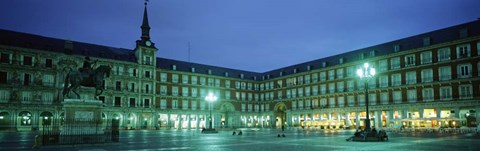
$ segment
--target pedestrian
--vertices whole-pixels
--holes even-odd
[[[236,135],[236,131],[233,131],[232,135]]]

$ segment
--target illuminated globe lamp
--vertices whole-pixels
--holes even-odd
[[[365,85],[364,83],[365,88],[365,92],[366,110],[365,129],[365,131],[370,132],[371,130],[370,118],[369,113],[369,106],[368,85],[368,81],[369,79],[374,77],[376,72],[374,68],[369,65],[368,63],[364,63],[363,67],[358,69],[357,72],[357,74],[360,78],[361,79],[365,81]]]

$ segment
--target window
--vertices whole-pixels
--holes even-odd
[[[43,78],[42,82],[43,80],[43,85],[48,86],[54,86],[54,75],[46,74],[42,76],[44,77]]]
[[[7,103],[10,99],[10,91],[6,90],[0,90],[0,102],[5,103]]]
[[[344,74],[343,76],[344,71],[343,73],[343,68],[338,69],[336,70],[337,76],[337,78],[343,78]]]
[[[117,91],[121,91],[121,81],[116,81],[115,90]]]
[[[327,99],[323,98],[320,100],[320,106],[324,108],[325,107],[327,107]]]
[[[206,85],[206,78],[204,77],[200,77],[200,85]]]
[[[369,100],[368,101],[369,105],[376,105],[377,103],[377,97],[376,93],[370,93],[368,94],[369,96]]]
[[[425,64],[432,63],[432,52],[430,51],[425,51],[427,52],[422,52],[421,55],[421,64]]]
[[[121,97],[115,97],[114,102],[114,106],[117,107],[121,107]]]
[[[462,99],[467,99],[472,98],[472,85],[460,85],[459,88],[459,96],[460,94],[459,98]]]
[[[388,63],[387,59],[384,59],[379,61],[379,66],[378,71],[381,72],[389,70],[388,69]]]
[[[172,100],[172,109],[178,109],[178,100]]]
[[[297,101],[293,101],[291,102],[292,108],[293,109],[295,110],[297,107]]]
[[[314,83],[318,82],[318,73],[313,73],[312,76],[312,80]]]
[[[306,75],[304,76],[305,84],[309,84],[310,82],[310,75]]]
[[[188,101],[189,100],[182,100],[182,109],[184,110],[188,109],[188,104],[189,106]]]
[[[333,107],[332,108],[336,106],[335,97],[330,97],[328,101],[329,105],[329,107]]]
[[[150,71],[145,71],[145,78],[150,78]]]
[[[320,72],[320,81],[326,81],[326,73],[324,72]]]
[[[338,92],[344,92],[344,82],[343,81],[341,82],[337,82],[337,88]]]
[[[413,55],[406,55],[405,58],[405,67],[415,66],[415,54],[411,54]]]
[[[399,73],[395,74],[392,74],[392,79],[391,77],[392,81],[392,86],[400,86],[401,84],[401,74]]]
[[[440,100],[451,100],[452,98],[452,88],[450,87],[440,87]]]
[[[192,110],[196,110],[197,106],[197,102],[195,101],[191,101],[191,108]]]
[[[21,102],[24,103],[31,103],[32,99],[33,96],[31,91],[23,91],[21,94]]]
[[[54,67],[53,66],[53,62],[52,59],[45,59],[45,67],[50,68]]]
[[[345,105],[345,97],[344,96],[340,96],[336,99],[339,99],[336,101],[338,101],[337,105],[338,103],[338,107],[344,107]]]
[[[354,91],[354,81],[352,80],[348,81],[347,82],[347,89],[349,92]]]
[[[458,76],[458,78],[468,78],[472,76],[471,73],[471,64],[461,64],[457,66]]]
[[[433,101],[434,97],[434,95],[433,88],[424,88],[422,91],[422,97],[424,102],[429,102]]]
[[[335,83],[329,83],[328,85],[329,89],[329,93],[331,94],[335,93]]]
[[[188,84],[189,79],[187,78],[189,78],[188,75],[182,75],[182,83],[184,84]]]
[[[347,101],[348,105],[349,107],[350,105],[350,107],[355,105],[355,100],[354,96],[348,96],[347,99],[348,103]]]
[[[160,108],[162,109],[166,109],[167,107],[167,101],[165,99],[161,99],[163,100],[160,100]]]
[[[423,46],[429,46],[431,43],[431,38],[429,37],[424,37],[423,40]]]
[[[390,59],[391,65],[391,69],[399,69],[400,67],[400,58],[398,57],[394,57],[396,58],[392,58]]]
[[[326,94],[326,84],[322,84],[321,86],[320,84],[320,94]]]
[[[348,77],[354,77],[356,75],[355,72],[354,66],[349,66],[351,67],[347,67],[347,72],[346,70],[347,74],[346,72],[347,76]]]
[[[444,48],[440,48],[437,53],[439,54],[437,54],[438,56],[438,62],[450,60],[450,48],[448,47]]]
[[[463,58],[470,57],[470,45],[468,44],[464,44],[462,45],[458,45],[456,48],[457,54],[457,58]]]
[[[389,104],[389,93],[387,92],[382,92],[380,95],[380,97],[381,101],[380,99],[381,104],[385,105],[388,104]]]
[[[459,36],[460,38],[464,38],[468,37],[468,30],[466,29],[463,29],[459,30]]]
[[[329,72],[328,70],[328,79],[330,80],[334,80],[335,78],[335,71],[334,70],[330,70]]]
[[[161,77],[160,81],[163,82],[167,82],[167,74],[165,73],[161,73],[160,76]]]
[[[10,56],[10,54],[5,53],[1,53],[0,56],[0,63],[4,63],[9,64],[11,59]]]
[[[197,77],[195,76],[191,76],[191,84],[195,85],[198,84],[197,81]]]
[[[189,95],[188,87],[182,87],[182,96],[186,96],[185,97]]]
[[[174,83],[178,83],[179,79],[179,76],[176,74],[172,74],[172,82]]]
[[[313,87],[312,85],[312,91],[314,96],[318,95],[318,88],[315,84]]]
[[[167,86],[163,85],[161,85],[160,88],[160,95],[164,96],[167,95]]]
[[[399,52],[400,50],[400,45],[394,45],[394,52]]]
[[[225,80],[225,86],[226,88],[230,88],[230,80]]]
[[[393,100],[395,104],[401,104],[402,102],[402,95],[401,91],[393,91],[392,98],[393,96]]]
[[[365,106],[366,105],[365,102],[365,94],[360,94],[362,95],[357,95],[358,97],[358,105],[361,106]]]
[[[129,107],[136,107],[136,105],[135,98],[130,98],[129,103]]]
[[[407,99],[409,103],[413,103],[417,102],[417,93],[416,89],[412,89],[414,90],[407,90]]]
[[[23,85],[26,86],[30,85],[32,79],[31,78],[30,74],[24,74],[24,76]]]
[[[29,56],[23,56],[22,60],[23,58],[23,63],[22,61],[23,65],[28,66],[32,66],[33,65],[32,61],[33,63],[33,58]]]
[[[172,96],[178,96],[178,87],[172,87]]]
[[[410,71],[412,72],[406,72],[406,84],[415,84],[417,83],[416,78],[416,72],[414,71]]]
[[[433,82],[433,70],[431,69],[425,69],[421,71],[422,75],[421,73],[422,78],[422,82],[426,83],[429,82]]]
[[[0,84],[7,84],[7,77],[8,73],[3,71],[0,71]]]
[[[386,75],[382,76],[379,77],[380,87],[382,87],[383,88],[388,87],[388,76]]]
[[[451,79],[451,67],[449,66],[442,66],[444,67],[439,67],[439,79],[440,81],[449,80]]]

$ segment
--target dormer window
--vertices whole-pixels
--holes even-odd
[[[376,52],[377,51],[373,50],[371,51],[370,52],[370,57],[375,57],[376,53]]]
[[[359,55],[359,59],[364,59],[365,58],[365,54],[364,53],[360,53]]]
[[[243,79],[244,78],[244,74],[240,74],[240,78]]]
[[[195,68],[193,66],[191,69],[192,74],[193,73],[195,73]]]
[[[327,62],[322,62],[322,66],[323,68],[327,67]]]
[[[394,52],[399,52],[401,47],[399,46],[401,45],[395,45],[394,48]]]
[[[226,71],[224,74],[225,77],[228,77],[229,75],[228,71],[227,73]]]
[[[279,73],[280,77],[283,76],[283,71],[282,71]]]
[[[310,71],[311,70],[311,66],[309,64],[307,67],[307,71]]]
[[[463,29],[459,30],[459,36],[460,38],[464,38],[468,37],[468,30],[466,29]]]
[[[172,70],[176,71],[174,70],[176,70],[176,65],[172,65]]]
[[[297,73],[297,69],[295,69],[293,70],[294,74]]]
[[[210,76],[212,74],[212,70],[208,69],[210,70],[207,71]]]
[[[340,58],[339,60],[339,64],[343,64],[344,62],[344,58]]]
[[[423,46],[429,46],[431,43],[431,38],[429,37],[424,37],[423,40]]]

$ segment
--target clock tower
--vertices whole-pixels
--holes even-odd
[[[135,50],[134,50],[137,61],[140,65],[146,65],[155,66],[156,60],[156,51],[159,50],[155,47],[155,43],[152,42],[150,38],[150,28],[148,20],[147,9],[147,2],[144,2],[145,5],[143,17],[143,21],[141,27],[141,35],[140,40],[136,40],[136,46]]]

